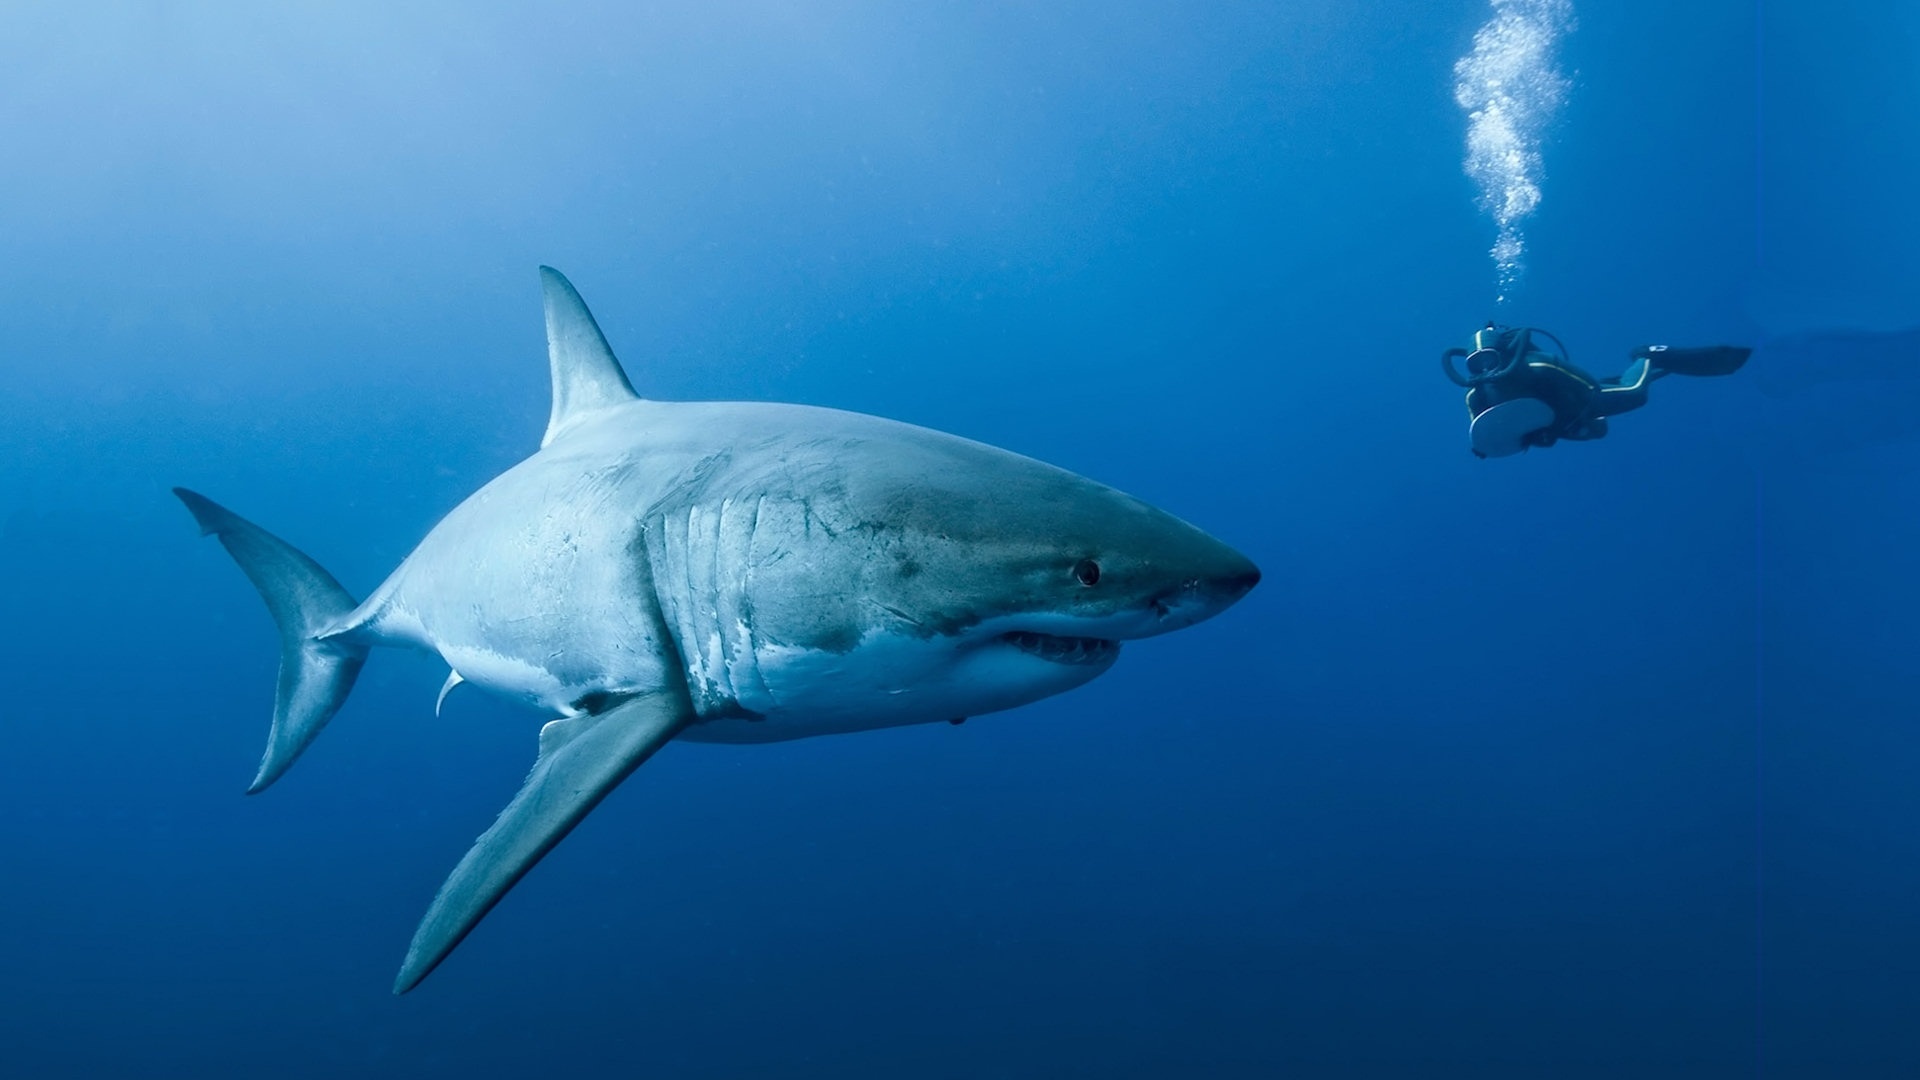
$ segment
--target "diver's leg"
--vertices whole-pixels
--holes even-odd
[[[1621,414],[1644,406],[1648,399],[1648,383],[1666,373],[1653,365],[1646,357],[1634,361],[1621,376],[1603,381],[1596,396],[1597,414],[1602,417]]]

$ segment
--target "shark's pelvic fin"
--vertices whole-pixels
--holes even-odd
[[[603,712],[551,721],[541,730],[539,758],[520,790],[495,822],[471,847],[441,888],[417,930],[393,990],[402,995],[416,986],[447,956],[515,883],[631,772],[685,727],[694,713],[683,690],[631,697]]]
[[[632,401],[638,397],[583,300],[565,276],[548,266],[539,268],[543,291],[552,384],[551,420],[540,445],[546,447],[581,415]]]
[[[435,713],[436,717],[440,716],[444,702],[452,689],[465,681],[457,670],[450,670],[450,673],[439,692],[435,704]]]
[[[205,533],[216,535],[263,597],[281,635],[281,658],[273,719],[265,755],[248,794],[259,792],[279,778],[329,721],[348,695],[367,655],[367,647],[321,636],[355,608],[356,602],[325,569],[292,546],[201,495],[183,488],[174,489]]]

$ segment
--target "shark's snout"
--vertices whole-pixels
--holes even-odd
[[[1219,595],[1225,598],[1225,604],[1232,604],[1249,592],[1261,581],[1261,572],[1251,561],[1236,553],[1235,557],[1239,565],[1217,577],[1211,587]]]
[[[1180,581],[1176,586],[1153,597],[1149,605],[1156,617],[1151,633],[1157,634],[1187,627],[1217,615],[1240,600],[1260,582],[1261,572],[1251,561],[1232,549],[1219,544],[1205,567]]]

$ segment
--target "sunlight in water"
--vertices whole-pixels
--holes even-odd
[[[1571,0],[1491,0],[1496,15],[1475,34],[1473,53],[1455,63],[1455,100],[1469,116],[1465,170],[1480,188],[1479,204],[1493,217],[1499,233],[1490,253],[1496,265],[1501,301],[1519,277],[1524,245],[1519,223],[1537,207],[1541,197],[1542,161],[1540,151],[1542,133],[1569,89],[1569,82],[1554,66],[1556,44],[1575,25]]]

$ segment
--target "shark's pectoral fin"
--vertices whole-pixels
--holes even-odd
[[[639,399],[583,300],[565,276],[548,266],[539,267],[542,283],[553,394],[548,428],[540,445],[546,447],[581,415]]]
[[[440,890],[416,932],[395,985],[395,994],[408,992],[438,965],[516,882],[619,783],[692,720],[692,707],[683,693],[653,693],[630,698],[601,713],[556,720],[541,729],[539,758],[517,795],[460,862]]]

